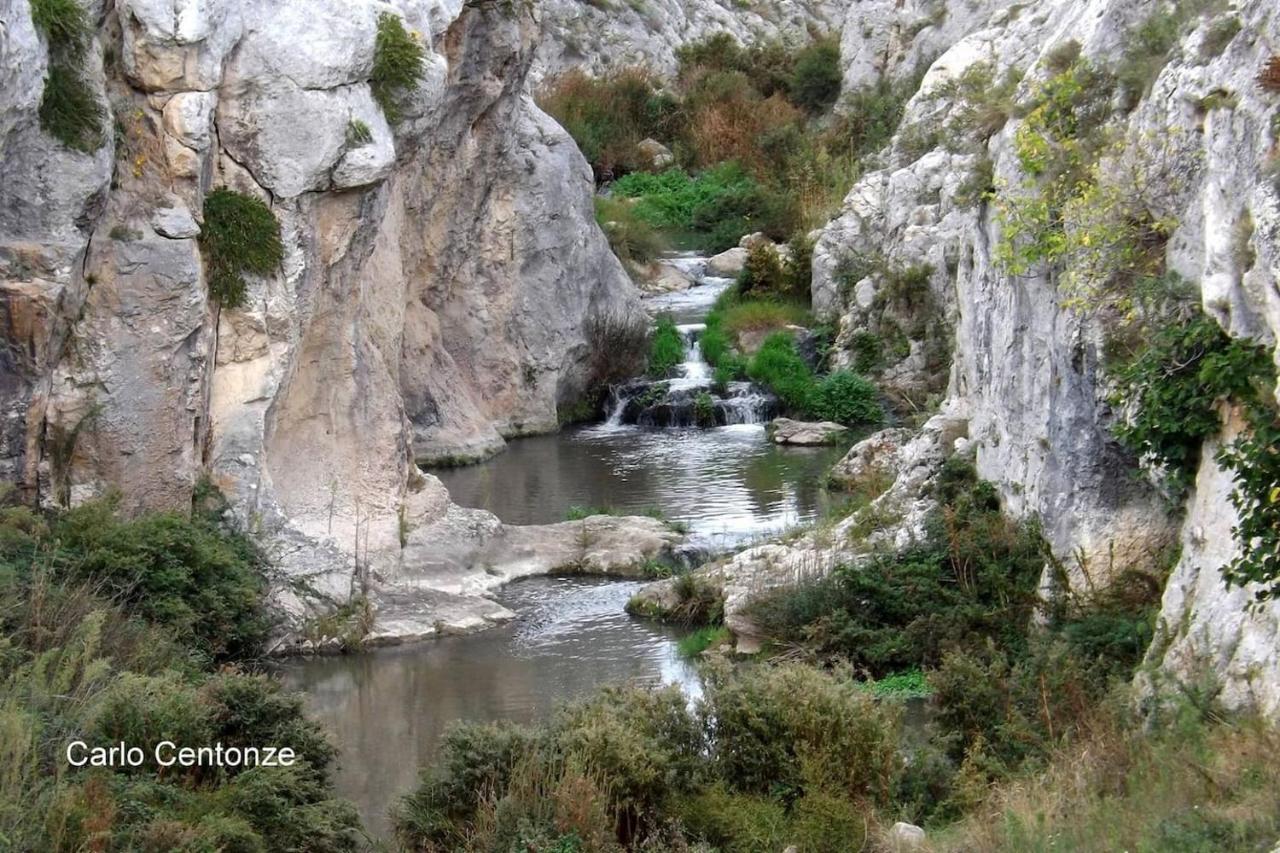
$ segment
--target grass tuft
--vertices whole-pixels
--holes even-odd
[[[283,245],[281,241],[279,224],[270,208],[261,200],[245,194],[223,188],[212,191],[206,198],[204,206],[204,224],[200,236],[200,243],[206,257],[210,295],[225,308],[239,307],[244,302],[246,287],[243,274],[269,275],[277,269],[283,259]]]

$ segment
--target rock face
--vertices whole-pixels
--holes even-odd
[[[1167,641],[1152,648],[1152,659],[1174,677],[1191,680],[1206,670],[1220,678],[1227,704],[1280,710],[1280,678],[1261,650],[1274,649],[1280,604],[1245,612],[1246,592],[1225,590],[1218,571],[1233,551],[1229,476],[1216,468],[1209,446],[1181,525],[1112,439],[1102,354],[1103,320],[1073,304],[1060,276],[1037,266],[1014,275],[995,256],[1003,233],[998,205],[973,194],[971,186],[994,186],[1004,199],[1026,178],[1013,146],[1022,120],[1015,109],[969,140],[936,131],[966,110],[966,95],[953,82],[978,62],[990,63],[997,81],[1012,69],[1019,101],[1048,76],[1072,39],[1083,57],[1105,66],[1122,55],[1133,31],[1156,7],[1121,0],[1061,1],[1018,7],[1005,3],[931,4],[939,19],[918,28],[906,21],[921,14],[918,4],[857,4],[842,33],[847,90],[912,77],[918,66],[928,69],[891,144],[847,196],[841,215],[822,231],[815,253],[813,295],[817,312],[839,323],[836,364],[855,365],[870,339],[886,340],[880,322],[893,283],[909,282],[940,324],[907,330],[881,380],[917,401],[921,390],[946,387],[942,412],[968,422],[968,441],[981,475],[997,484],[1012,512],[1040,517],[1046,536],[1074,583],[1103,579],[1123,567],[1153,563],[1169,544],[1180,540],[1183,553],[1169,581],[1161,618]],[[1229,332],[1272,344],[1280,328],[1280,188],[1264,169],[1275,155],[1277,97],[1252,81],[1280,40],[1280,15],[1270,3],[1247,2],[1188,21],[1169,57],[1118,128],[1146,173],[1178,177],[1150,181],[1141,202],[1177,222],[1164,251],[1168,267],[1199,286],[1203,308]],[[930,353],[944,327],[945,359]],[[1232,36],[1219,44],[1209,37],[1214,25]]]
[[[580,68],[595,75],[630,66],[645,66],[661,75],[672,75],[677,68],[676,51],[680,46],[726,31],[743,43],[757,36],[790,38],[807,42],[811,32],[838,32],[846,13],[857,7],[835,0],[763,0],[749,4],[736,3],[731,0],[633,0],[608,4],[597,0],[543,0],[538,4],[546,35],[538,52],[536,73],[539,78],[555,75],[570,68]]]
[[[526,90],[540,31],[530,12],[497,4],[325,0],[284,6],[245,0],[195,5],[123,0],[105,12],[89,55],[86,78],[120,130],[91,155],[67,149],[41,130],[37,113],[47,53],[25,0],[4,0],[5,39],[0,51],[0,316],[4,318],[1,472],[42,503],[64,504],[118,489],[128,511],[189,506],[196,481],[207,476],[228,495],[239,518],[266,541],[287,578],[279,599],[297,613],[307,600],[334,601],[395,586],[422,558],[407,541],[454,511],[441,484],[418,473],[414,459],[493,453],[508,435],[555,428],[557,403],[573,400],[591,379],[591,317],[642,317],[636,293],[594,222],[590,169],[568,136],[534,105]],[[224,186],[264,199],[281,222],[285,261],[277,274],[249,278],[244,307],[220,310],[209,298],[198,236],[205,195]],[[423,78],[392,128],[373,99],[369,85],[378,15],[397,14],[426,50]],[[367,141],[350,138],[353,120],[368,127]],[[472,542],[474,528],[442,531]]]

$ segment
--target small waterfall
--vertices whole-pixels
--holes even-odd
[[[668,263],[683,271],[696,281],[695,287],[646,299],[651,312],[674,316],[684,347],[684,360],[673,370],[674,375],[663,379],[636,379],[611,388],[605,427],[617,427],[625,424],[657,429],[705,427],[766,423],[777,410],[777,398],[751,382],[730,382],[724,387],[716,387],[713,369],[702,353],[700,339],[707,326],[701,321],[721,293],[734,283],[732,278],[706,275],[706,258],[689,252],[667,258]]]

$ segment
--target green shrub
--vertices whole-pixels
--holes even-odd
[[[105,138],[102,132],[104,111],[80,70],[70,64],[52,60],[38,112],[42,128],[69,148],[88,153],[95,151],[103,144]]]
[[[786,332],[775,332],[767,337],[747,366],[747,375],[753,380],[765,386],[776,395],[789,412],[802,413],[809,411],[815,387],[815,381],[810,368],[796,352],[792,336]]]
[[[677,650],[679,655],[684,658],[695,658],[708,649],[722,644],[729,640],[731,636],[727,628],[723,626],[712,626],[708,625],[697,629],[692,633],[680,639],[677,644]]]
[[[280,226],[272,210],[260,199],[222,187],[209,193],[204,202],[204,222],[199,239],[206,261],[210,295],[225,308],[236,308],[244,303],[246,286],[243,276],[246,272],[264,277],[276,271],[283,259],[284,252],[280,234]]]
[[[636,214],[633,204],[626,201],[607,198],[597,197],[595,201],[596,219],[604,232],[614,253],[619,259],[638,264],[647,264],[659,256],[666,248],[665,240],[652,224]]]
[[[807,46],[797,54],[789,88],[792,101],[813,113],[824,112],[834,104],[840,93],[842,78],[839,42],[834,36],[827,36]]]
[[[373,140],[372,131],[367,123],[358,119],[351,119],[348,123],[346,133],[346,146],[356,148],[370,144]]]
[[[0,776],[0,837],[7,849],[212,850],[304,849],[322,851],[356,851],[359,822],[351,805],[333,800],[325,777],[334,752],[316,724],[303,717],[300,699],[280,693],[278,683],[268,677],[224,670],[213,676],[200,668],[209,658],[190,655],[166,628],[146,621],[101,596],[112,588],[93,576],[74,581],[70,575],[79,567],[80,544],[24,512],[5,512],[0,527],[4,569],[0,571],[0,683],[0,753],[7,769]],[[189,747],[242,745],[290,747],[303,759],[285,775],[242,769],[158,768],[149,761],[137,768],[79,769],[66,765],[67,742],[79,738],[104,747],[122,740],[147,752],[165,738]]]
[[[788,254],[784,266],[784,291],[791,298],[805,301],[809,301],[812,278],[812,258],[814,243],[803,231],[797,231],[791,238],[788,244]]]
[[[749,244],[745,263],[736,281],[737,291],[742,297],[747,298],[775,295],[781,295],[784,290],[784,273],[782,263],[773,245],[764,240]]]
[[[876,677],[914,667],[938,665],[948,647],[983,645],[989,637],[1001,648],[1020,648],[1025,642],[1025,629],[1036,607],[1036,588],[1045,560],[1041,539],[1033,526],[1015,524],[1002,515],[993,486],[977,479],[971,466],[956,459],[945,467],[934,488],[941,507],[930,522],[927,541],[895,553],[875,553],[862,565],[837,568],[829,577],[762,595],[750,607],[751,618],[768,637],[811,645],[824,655],[841,657]]]
[[[761,191],[757,182],[734,163],[725,163],[692,176],[680,169],[671,169],[659,174],[632,173],[615,182],[612,189],[616,195],[637,199],[634,210],[637,217],[657,227],[692,233],[708,251],[718,251],[736,245],[762,211]]]
[[[32,20],[38,30],[45,35],[51,48],[78,54],[84,51],[92,34],[92,30],[85,10],[77,0],[32,0],[31,7]]]
[[[857,801],[873,803],[886,801],[896,768],[898,719],[894,707],[878,704],[850,679],[829,674],[808,666],[754,666],[730,678],[713,679],[708,689],[707,712],[713,714],[717,772],[734,791],[762,794],[819,789]]]
[[[111,503],[98,501],[69,510],[57,522],[52,533],[66,553],[70,576],[96,583],[104,592],[124,602],[149,621],[169,627],[190,646],[214,660],[253,657],[259,652],[270,627],[263,606],[265,583],[260,559],[246,539],[219,529],[201,518],[172,514],[147,515],[131,521],[118,520]]]
[[[373,96],[382,109],[388,121],[393,124],[399,121],[403,113],[402,98],[417,87],[424,72],[425,47],[406,30],[400,18],[391,12],[382,12],[378,19],[370,84]]]
[[[678,101],[661,90],[659,81],[645,69],[625,68],[601,77],[593,77],[578,69],[573,69],[549,82],[538,95],[538,104],[559,122],[574,139],[592,167],[598,180],[604,180],[650,166],[641,159],[637,144],[647,138],[669,140],[679,131],[682,118]]]
[[[708,428],[716,426],[716,412],[714,400],[708,392],[700,392],[694,399],[694,414],[695,424],[702,428]]]
[[[667,377],[676,367],[684,361],[684,339],[671,317],[663,315],[657,319],[651,341],[648,371],[652,377]]]
[[[1236,585],[1261,584],[1254,596],[1258,602],[1280,597],[1280,448],[1280,421],[1270,400],[1258,399],[1249,408],[1249,430],[1235,441],[1221,450],[1217,458],[1218,463],[1234,473],[1234,486],[1230,500],[1239,518],[1233,534],[1240,547],[1240,551],[1222,572],[1228,583]],[[1265,385],[1267,394],[1274,382]]]
[[[1139,456],[1148,457],[1164,468],[1169,486],[1175,496],[1181,496],[1194,477],[1202,443],[1222,429],[1216,404],[1225,398],[1245,402],[1258,399],[1258,385],[1267,383],[1275,375],[1267,349],[1245,340],[1231,338],[1209,316],[1199,313],[1186,322],[1164,323],[1152,332],[1145,347],[1117,371],[1117,389],[1112,398],[1113,405],[1131,407],[1131,417],[1114,427],[1120,442]]]
[[[819,381],[810,396],[810,410],[818,418],[852,426],[875,424],[883,420],[884,413],[877,399],[877,391],[874,385],[865,379],[848,371],[837,371]]]
[[[31,7],[32,22],[47,40],[49,51],[48,73],[38,112],[42,129],[69,148],[87,153],[97,150],[106,140],[103,131],[105,112],[86,79],[84,59],[93,31],[85,10],[76,0],[33,0]]]

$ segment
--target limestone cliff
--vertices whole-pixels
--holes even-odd
[[[1027,175],[1014,147],[1024,117],[1014,108],[958,139],[939,130],[1007,79],[1014,104],[1052,75],[1068,50],[1102,66],[1121,61],[1138,28],[1153,15],[1174,16],[1175,6],[1119,0],[1065,1],[1030,5],[938,3],[933,22],[919,30],[891,23],[911,10],[887,12],[869,27],[856,26],[852,13],[844,29],[845,88],[856,89],[928,68],[889,149],[849,193],[841,215],[822,232],[815,258],[814,303],[840,324],[845,359],[852,361],[855,336],[876,320],[887,276],[865,273],[848,259],[882,252],[891,268],[926,268],[934,307],[951,351],[949,377],[932,377],[928,334],[910,334],[910,350],[888,378],[909,393],[941,378],[944,417],[964,420],[980,474],[998,484],[1011,511],[1041,518],[1047,538],[1077,584],[1097,582],[1119,567],[1155,561],[1168,542],[1181,541],[1181,556],[1168,583],[1153,662],[1186,679],[1206,668],[1223,682],[1226,701],[1280,714],[1280,680],[1274,671],[1280,606],[1245,612],[1250,590],[1227,591],[1219,572],[1238,546],[1231,537],[1230,476],[1218,469],[1207,446],[1194,491],[1184,507],[1169,509],[1113,440],[1102,352],[1103,325],[1115,319],[1070,291],[1066,272],[1036,266],[1013,273],[996,257],[1002,236],[1001,204],[1019,191]],[[1277,96],[1256,84],[1255,75],[1280,48],[1280,13],[1272,3],[1245,2],[1213,8],[1182,23],[1175,44],[1144,91],[1136,92],[1121,131],[1131,167],[1146,177],[1135,189],[1141,204],[1176,223],[1163,250],[1167,266],[1198,286],[1203,308],[1229,332],[1273,344],[1280,329],[1280,188],[1265,171],[1277,144]],[[962,75],[979,62],[991,69],[983,92],[966,97]],[[993,187],[994,196],[974,195],[973,184]],[[939,30],[949,26],[956,40],[938,39]],[[869,14],[866,3],[857,5],[858,20]]]
[[[540,29],[524,4],[427,2],[121,0],[90,6],[93,30],[83,67],[93,97],[108,114],[101,143],[88,153],[70,148],[43,132],[38,114],[50,46],[33,24],[28,0],[4,0],[0,68],[0,305],[4,322],[1,467],[34,501],[72,503],[115,489],[129,511],[190,506],[194,484],[208,474],[247,525],[263,536],[290,582],[281,593],[292,601],[301,577],[321,596],[341,601],[358,586],[391,586],[403,567],[403,547],[415,528],[429,528],[450,514],[447,496],[437,480],[417,472],[416,457],[483,455],[501,446],[504,435],[555,428],[557,403],[574,400],[590,379],[590,318],[638,311],[634,290],[593,219],[591,172],[569,137],[534,105],[526,90]],[[282,225],[285,260],[276,275],[250,278],[244,307],[222,310],[210,299],[198,240],[204,198],[216,187],[228,187],[266,200]],[[396,126],[389,125],[369,86],[379,14],[400,15],[426,49],[425,72]],[[368,127],[368,140],[351,140],[353,120]]]

